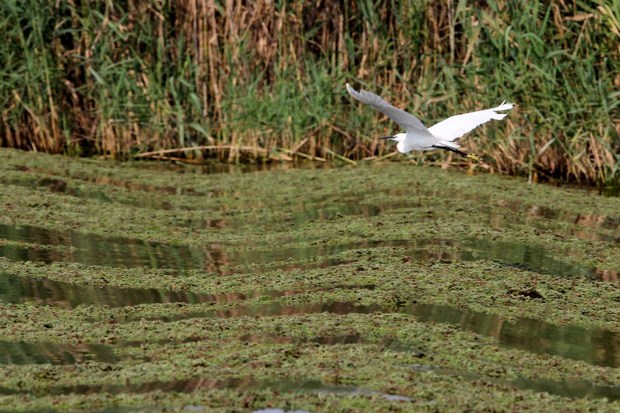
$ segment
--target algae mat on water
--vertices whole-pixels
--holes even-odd
[[[2,149],[0,153],[0,337],[0,410],[31,411],[254,411],[264,409],[318,411],[620,411],[620,260],[620,199],[602,197],[584,190],[529,184],[519,179],[416,167],[406,163],[318,169],[313,165],[249,173],[245,168],[218,174],[198,167],[75,159]]]

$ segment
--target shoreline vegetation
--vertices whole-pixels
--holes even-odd
[[[415,113],[427,126],[455,114],[492,107],[507,99],[516,105],[503,122],[491,123],[462,138],[462,146],[484,158],[483,167],[499,173],[602,185],[617,182],[620,175],[620,5],[605,1],[525,2],[408,1],[238,2],[179,0],[175,1],[111,2],[96,0],[73,2],[6,0],[0,6],[0,30],[5,40],[0,46],[0,146],[81,156],[102,155],[114,158],[157,158],[199,163],[209,158],[230,162],[259,162],[305,158],[353,162],[390,158],[395,148],[376,139],[398,127],[371,109],[350,103],[344,88],[345,81],[381,95],[395,105]],[[418,163],[465,162],[447,153],[414,154],[409,158]]]

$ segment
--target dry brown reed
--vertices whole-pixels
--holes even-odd
[[[375,138],[395,129],[393,124],[364,107],[349,104],[342,87],[347,80],[384,95],[395,104],[405,107],[429,124],[451,114],[497,105],[504,98],[517,104],[505,122],[490,125],[462,141],[469,151],[487,155],[486,167],[504,173],[528,174],[532,177],[608,181],[619,175],[620,154],[620,42],[620,6],[617,2],[572,0],[517,2],[490,0],[485,2],[441,1],[291,1],[177,0],[173,1],[37,0],[28,5],[18,0],[6,0],[1,6],[0,31],[6,40],[0,47],[0,55],[7,64],[0,68],[0,144],[42,151],[108,155],[119,159],[131,155],[164,157],[162,150],[180,148],[175,155],[198,160],[206,156],[231,161],[317,157],[323,159],[371,160],[384,158],[394,150]],[[419,162],[449,154],[412,155]]]

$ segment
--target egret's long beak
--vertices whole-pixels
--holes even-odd
[[[384,140],[389,140],[393,139],[393,136],[389,136],[385,137],[378,138]]]

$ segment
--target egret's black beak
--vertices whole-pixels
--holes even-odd
[[[385,137],[378,138],[384,140],[389,140],[393,139],[393,136],[389,136]]]

